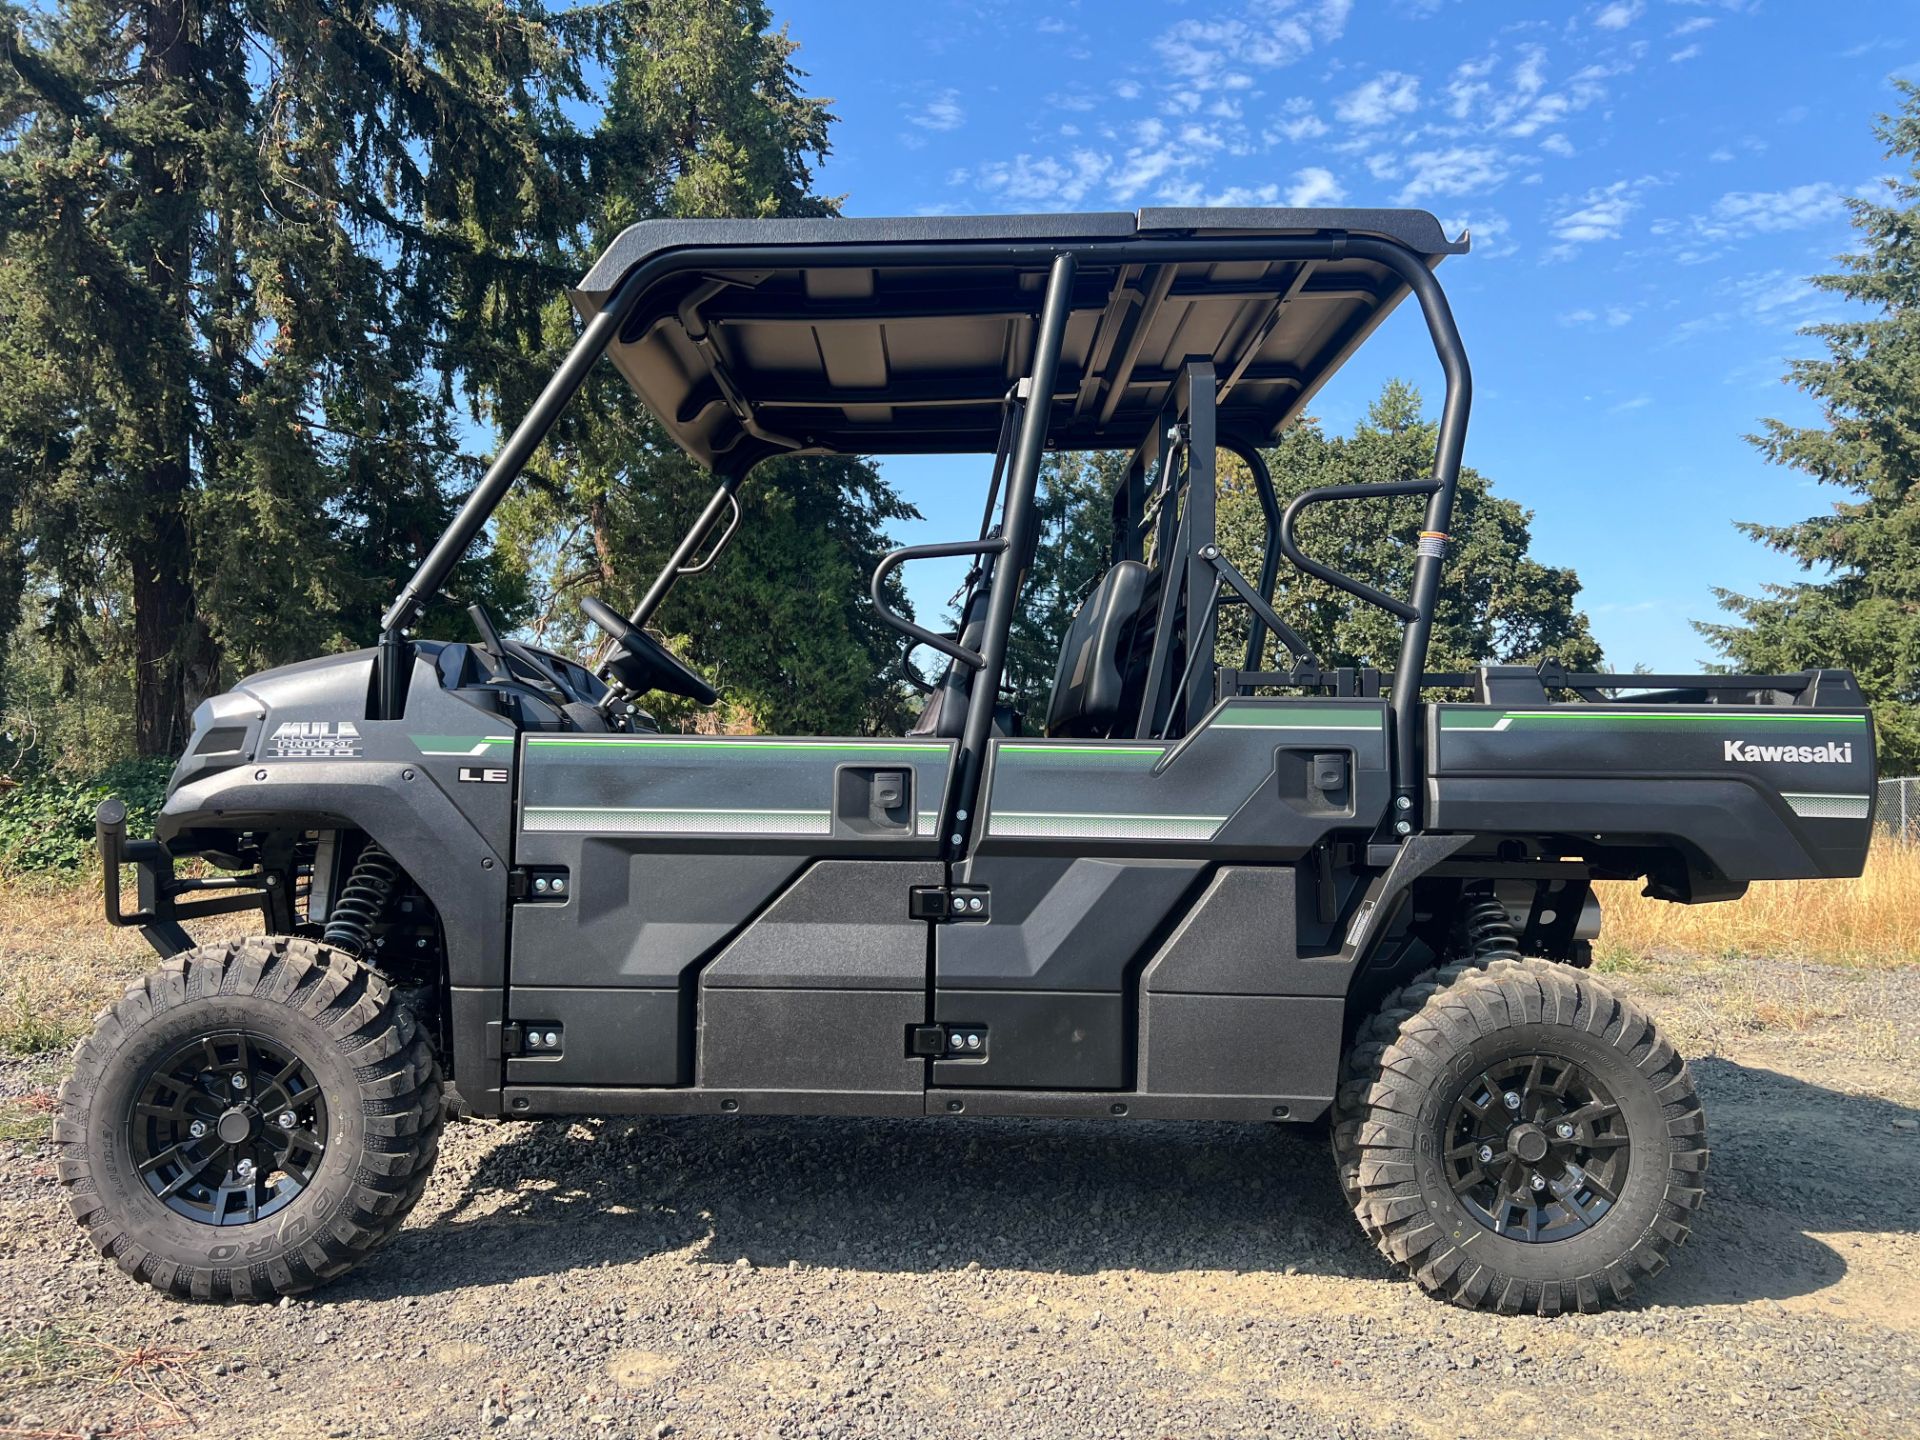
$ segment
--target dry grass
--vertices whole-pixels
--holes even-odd
[[[1869,967],[1920,966],[1920,846],[1878,839],[1863,875],[1855,879],[1755,883],[1743,899],[1729,903],[1686,906],[1640,897],[1638,885],[1604,884],[1597,888],[1605,914],[1598,959],[1603,968],[1633,971],[1637,957],[1663,952],[1725,957],[1776,956]]]
[[[9,877],[0,888],[0,1053],[20,1058],[67,1050],[90,1027],[93,1015],[121,994],[127,982],[155,963],[154,954],[136,930],[116,930],[106,925],[100,905],[97,875],[77,883],[52,884]]]
[[[49,1413],[0,1430],[0,1435],[28,1440],[77,1440],[98,1435],[133,1436],[152,1435],[194,1425],[191,1406],[209,1396],[194,1370],[199,1358],[194,1351],[175,1346],[145,1345],[126,1348],[52,1324],[33,1331],[0,1336],[0,1402],[34,1404],[33,1396],[52,1403]]]

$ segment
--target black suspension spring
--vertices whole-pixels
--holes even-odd
[[[364,954],[371,940],[372,927],[382,918],[399,882],[401,870],[384,849],[376,843],[368,842],[360,853],[329,914],[323,936],[325,943],[357,956]]]
[[[1493,894],[1482,892],[1467,896],[1464,926],[1468,952],[1472,959],[1486,961],[1507,958],[1519,958],[1521,954],[1519,937],[1508,910]]]

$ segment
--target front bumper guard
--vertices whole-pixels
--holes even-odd
[[[128,840],[126,833],[126,805],[118,797],[108,797],[96,810],[96,841],[102,865],[104,910],[108,924],[118,927],[136,927],[164,959],[194,947],[195,942],[180,922],[251,910],[268,913],[270,878],[264,874],[180,878],[174,874],[174,858],[164,843],[154,839]],[[130,866],[136,870],[137,908],[129,912],[122,906],[121,867]],[[179,898],[208,892],[225,892],[198,899]]]

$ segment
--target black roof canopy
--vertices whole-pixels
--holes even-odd
[[[1070,249],[1080,261],[1051,408],[1049,443],[1055,449],[1134,449],[1156,419],[1184,361],[1204,357],[1216,365],[1220,436],[1251,445],[1270,441],[1410,290],[1407,280],[1382,256],[1381,241],[1428,269],[1469,243],[1449,240],[1428,212],[1391,210],[1151,209],[1131,213],[881,219],[641,222],[619,235],[572,294],[577,310],[591,320],[626,280],[643,288],[610,353],[624,377],[684,451],[709,468],[736,473],[762,457],[791,450],[842,453],[992,452],[1000,436],[1002,397],[1030,369],[1035,332],[1051,256]]]

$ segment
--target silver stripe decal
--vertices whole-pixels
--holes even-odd
[[[1204,840],[1212,838],[1228,816],[1204,816],[1100,814],[1064,812],[995,812],[989,815],[989,834],[1004,837],[1033,837]]]
[[[1795,814],[1807,818],[1866,820],[1870,814],[1870,797],[1863,795],[1803,793],[1781,793]]]
[[[523,815],[522,830],[541,833],[572,832],[604,834],[747,834],[826,835],[831,832],[830,811],[814,810],[539,807],[528,806]]]

